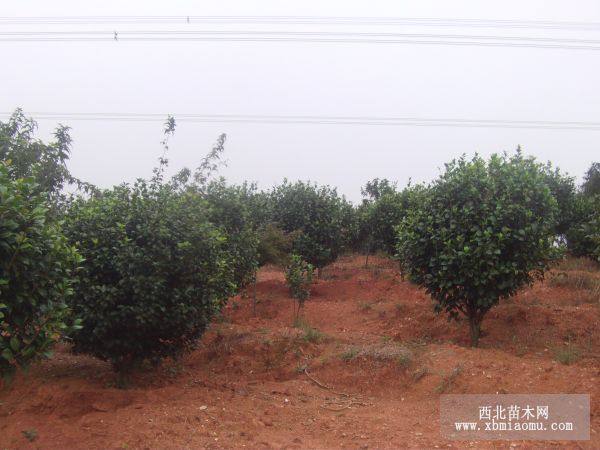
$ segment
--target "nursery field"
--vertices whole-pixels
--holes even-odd
[[[147,368],[133,378],[128,389],[117,389],[110,365],[88,356],[72,356],[66,343],[59,345],[49,360],[33,364],[27,373],[18,372],[12,384],[0,391],[0,448],[89,449],[220,448],[476,448],[600,448],[600,268],[584,259],[568,259],[547,274],[545,279],[499,305],[486,315],[478,348],[471,348],[466,322],[449,322],[444,314],[435,316],[431,300],[422,290],[401,278],[394,262],[372,256],[366,269],[363,256],[345,256],[324,269],[321,278],[315,281],[300,320],[293,321],[293,304],[282,271],[268,266],[260,269],[256,291],[258,303],[253,307],[253,286],[231,300],[203,337],[197,350],[178,361],[165,361],[161,367]],[[589,441],[570,442],[494,441],[479,442],[449,441],[439,437],[439,396],[446,393],[591,393],[591,428]]]

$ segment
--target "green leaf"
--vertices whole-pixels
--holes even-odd
[[[1,355],[4,359],[8,361],[12,361],[14,357],[12,351],[9,349],[7,348],[2,351]]]
[[[19,339],[15,336],[12,336],[10,340],[10,346],[13,351],[16,352],[18,351],[20,347],[20,343]]]

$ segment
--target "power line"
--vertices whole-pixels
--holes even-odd
[[[272,124],[307,124],[330,125],[356,125],[401,126],[492,128],[511,128],[534,129],[600,131],[600,122],[578,121],[536,121],[514,120],[468,119],[405,117],[363,116],[330,116],[308,115],[250,115],[216,114],[209,115],[199,114],[174,114],[176,120],[182,122],[209,123]],[[144,113],[82,113],[34,112],[30,114],[38,120],[100,121],[133,122],[164,121],[168,114]],[[11,113],[0,113],[3,117],[8,117]]]
[[[332,32],[310,31],[268,31],[246,30],[117,30],[119,37],[123,38],[130,35],[134,36],[173,35],[191,36],[198,35],[228,35],[273,36],[277,37],[281,36],[300,37],[308,36],[325,37],[354,37],[377,38],[420,38],[453,39],[494,40],[524,41],[582,44],[600,44],[600,39],[554,38],[519,36],[444,34],[418,33],[397,33],[391,32],[385,33],[363,32]],[[0,37],[4,36],[11,37],[15,36],[34,37],[51,37],[60,36],[70,37],[91,36],[113,38],[115,30],[106,31],[92,30],[85,31],[18,31],[0,32]]]
[[[36,24],[55,25],[110,24],[116,23],[121,24],[155,23],[166,24],[172,23],[199,24],[255,24],[284,25],[296,24],[307,25],[393,25],[451,27],[509,28],[581,30],[600,30],[600,22],[550,21],[537,21],[486,19],[446,18],[413,18],[391,17],[345,16],[61,16],[11,17],[5,16],[0,18],[0,25],[29,25]]]
[[[333,33],[316,33],[312,35],[294,35],[294,33],[284,34],[262,35],[238,35],[238,32],[222,36],[228,32],[210,33],[204,36],[188,35],[184,32],[171,32],[171,37],[162,33],[151,34],[111,31],[113,32],[99,32],[89,35],[80,33],[56,34],[33,33],[29,34],[8,34],[0,35],[0,42],[153,42],[238,42],[323,43],[370,44],[402,44],[468,46],[501,47],[551,49],[576,50],[600,50],[600,45],[587,45],[600,42],[596,40],[539,38],[517,37],[480,36],[473,38],[466,36],[467,40],[459,40],[452,35],[445,35],[458,40],[440,39],[435,39],[436,35],[431,35],[431,39],[413,39],[375,38],[375,33],[361,36],[357,33],[344,33],[348,36],[356,35],[360,37],[338,37]],[[489,41],[477,40],[478,39],[490,39]],[[574,44],[562,44],[569,41]]]

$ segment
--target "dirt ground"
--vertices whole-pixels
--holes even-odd
[[[324,271],[304,309],[304,323],[293,325],[292,306],[281,271],[262,269],[257,287],[258,303],[253,313],[252,298],[239,296],[233,299],[194,352],[178,362],[171,361],[136,376],[128,390],[114,388],[114,376],[107,364],[89,357],[70,355],[67,346],[59,347],[51,359],[37,364],[0,393],[0,449],[26,448],[61,449],[308,448],[600,448],[600,325],[599,290],[585,280],[600,278],[598,269],[574,260],[554,271],[545,282],[537,284],[490,311],[483,322],[484,332],[479,349],[470,349],[467,323],[454,323],[434,314],[431,300],[420,290],[400,278],[392,261],[371,257],[369,268],[364,268],[364,256],[347,256]],[[591,393],[591,441],[567,442],[494,441],[447,441],[439,435],[439,396],[445,393]]]

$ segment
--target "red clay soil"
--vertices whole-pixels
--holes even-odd
[[[0,448],[54,449],[313,448],[600,448],[600,346],[598,292],[562,287],[548,281],[534,285],[491,311],[484,320],[480,349],[470,349],[466,322],[454,323],[434,314],[431,301],[421,290],[400,278],[392,262],[374,257],[366,270],[363,257],[346,257],[324,271],[304,309],[305,326],[292,327],[292,303],[279,270],[262,270],[257,287],[258,301],[254,315],[251,297],[236,296],[203,339],[197,351],[178,362],[170,362],[136,376],[129,390],[116,389],[109,364],[87,357],[71,355],[67,346],[58,348],[53,358],[35,365],[27,375],[21,373],[11,385],[0,392]],[[484,441],[447,441],[439,435],[439,396],[444,393],[591,393],[591,440],[578,442]],[[560,351],[577,359],[568,366],[557,361]]]

